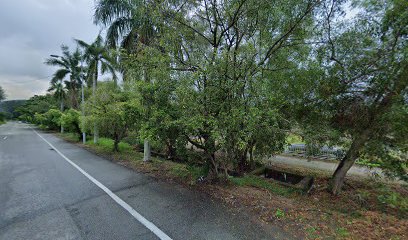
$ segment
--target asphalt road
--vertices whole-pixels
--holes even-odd
[[[292,239],[289,235],[283,232],[280,228],[272,226],[261,226],[252,222],[250,216],[244,213],[235,212],[212,200],[207,195],[172,184],[164,183],[111,162],[95,155],[79,147],[64,141],[50,134],[40,132],[36,133],[29,125],[11,122],[0,126],[0,240],[27,239],[116,239],[193,239]]]

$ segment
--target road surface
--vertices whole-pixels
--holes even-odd
[[[247,214],[234,212],[211,200],[207,195],[172,184],[164,183],[111,162],[49,134],[34,131],[29,125],[11,122],[0,126],[0,240],[27,239],[113,239],[117,240],[124,239],[291,239],[280,229],[273,226],[260,226],[251,222],[250,218]]]

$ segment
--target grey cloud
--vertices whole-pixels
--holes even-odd
[[[0,0],[0,85],[4,87],[7,92],[8,99],[29,98],[34,94],[43,93],[47,90],[49,79],[39,79],[51,75],[56,69],[43,64],[44,60],[51,54],[60,54],[60,44],[66,44],[73,48],[74,47],[73,38],[78,38],[87,41],[92,41],[96,36],[100,29],[92,23],[92,16],[94,8],[94,1],[90,0]]]

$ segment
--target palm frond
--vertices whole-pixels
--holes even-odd
[[[57,79],[55,80],[60,80],[65,78],[67,74],[71,72],[69,69],[67,69],[61,68],[63,69],[58,69],[54,74],[54,76],[52,80]]]
[[[105,27],[109,25],[117,18],[131,16],[135,5],[142,1],[122,0],[97,0],[96,3],[94,18],[94,23],[105,26]]]

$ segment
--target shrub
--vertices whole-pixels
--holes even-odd
[[[80,136],[79,137],[81,136],[80,121],[80,112],[76,110],[72,109],[69,109],[62,114],[61,119],[61,124],[66,130],[70,132],[76,133]]]

